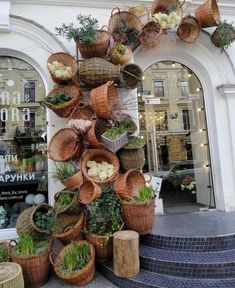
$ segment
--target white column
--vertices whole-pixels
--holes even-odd
[[[6,1],[4,0],[0,2],[0,33],[3,32],[10,32],[10,13],[11,1]]]

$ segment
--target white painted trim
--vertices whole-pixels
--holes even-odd
[[[10,1],[3,1],[1,2],[0,3],[0,32],[10,32],[10,22],[9,15],[10,11],[11,3]]]

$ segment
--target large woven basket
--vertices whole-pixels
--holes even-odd
[[[119,11],[121,10],[117,7],[112,10],[111,15],[109,22],[109,30],[111,33],[115,41],[119,43],[126,44],[127,42],[127,36],[125,35],[120,36],[117,32],[120,26],[119,26],[121,21],[125,21],[124,22],[127,28],[132,29],[132,28],[137,30],[140,31],[142,27],[142,24],[139,18],[139,17],[132,13],[127,11]],[[115,12],[116,10],[116,14]]]
[[[76,41],[77,48],[79,49],[81,56],[85,59],[95,57],[101,57],[106,55],[109,46],[111,35],[109,32],[104,30],[105,26],[103,26],[100,30],[96,32],[96,38],[95,42],[89,43],[82,43],[78,41]]]
[[[71,113],[77,105],[80,99],[81,95],[80,89],[76,86],[62,86],[64,87],[60,87],[56,88],[49,93],[48,96],[49,97],[53,97],[55,94],[60,93],[67,93],[72,99],[69,101],[65,102],[61,105],[54,105],[48,102],[46,102],[46,106],[50,109],[55,113],[58,115],[56,116],[67,118]],[[48,98],[45,98],[45,102],[47,99]]]
[[[92,104],[97,116],[99,116],[103,118],[111,120],[112,118],[112,111],[116,110],[120,110],[120,105],[117,90],[113,82],[114,81],[108,81],[107,83],[100,86],[96,88],[92,89],[90,93],[91,97]]]
[[[150,48],[154,47],[158,43],[158,39],[161,35],[162,33],[162,29],[160,25],[155,21],[148,21],[143,27],[138,36],[138,38],[141,44],[146,48]]]
[[[101,196],[102,192],[100,186],[97,185],[94,181],[86,180],[81,184],[79,192],[79,202],[86,205],[90,203],[96,199],[97,198]]]
[[[88,242],[84,240],[82,241],[76,241],[79,243],[88,243],[90,252],[90,260],[88,264],[83,268],[80,270],[69,275],[65,275],[60,273],[58,269],[60,265],[63,260],[65,254],[72,249],[72,244],[70,244],[64,247],[56,258],[54,262],[53,259],[53,253],[56,257],[56,254],[53,252],[51,253],[50,258],[51,264],[53,265],[56,275],[61,279],[73,285],[77,285],[82,286],[87,284],[92,280],[95,275],[95,250],[93,246]]]
[[[13,246],[14,248],[13,242],[17,244],[18,243],[14,241],[11,241],[10,251],[10,255],[12,262],[18,263],[21,266],[23,273],[25,283],[25,287],[30,288],[38,287],[42,286],[46,283],[47,283],[49,279],[50,265],[49,256],[51,252],[52,248],[52,245],[53,241],[50,241],[48,246],[48,250],[47,251],[40,254],[29,256],[22,256],[16,255],[12,252]],[[16,286],[17,288],[20,286]]]
[[[142,170],[145,164],[145,155],[144,150],[143,148],[140,148],[136,149],[121,149],[118,154],[122,171],[126,171],[125,172],[131,169]]]
[[[94,118],[95,117],[95,113],[91,106],[84,103],[78,103],[80,104],[76,105],[74,109],[69,116],[69,119],[77,119],[90,120]]]
[[[93,120],[91,128],[86,132],[85,137],[86,142],[89,144],[89,147],[94,148],[105,148],[105,146],[101,141],[101,135],[107,131],[110,127],[110,126],[109,122],[101,118],[96,118],[98,119]]]
[[[24,288],[24,280],[21,266],[19,264],[10,262],[6,262],[4,263],[0,263],[0,287],[3,288]]]
[[[77,173],[70,177],[61,181],[64,186],[68,189],[74,190],[75,189],[76,189],[80,186],[83,181],[83,176],[81,171],[78,171]]]
[[[80,65],[80,72],[79,76],[81,81],[87,86],[92,88],[93,87],[97,87],[107,82],[108,81],[119,81],[120,75],[120,68],[121,66],[113,64],[104,59],[100,58],[91,58],[83,61]]]
[[[41,237],[50,235],[51,231],[45,230],[43,230],[37,227],[34,222],[34,214],[38,211],[44,211],[46,212],[50,210],[53,210],[53,207],[47,204],[43,204],[39,205],[33,206],[24,210],[19,216],[16,223],[16,230],[18,235],[22,234],[23,233],[27,233],[31,235],[32,237],[37,238],[41,238]],[[54,211],[55,218],[56,220],[56,214]]]
[[[184,0],[181,2],[178,0],[154,0],[153,5],[152,3],[151,14],[153,15],[159,13],[169,14],[169,11],[171,11],[171,8],[175,6],[177,14],[179,14],[182,18],[183,12],[183,11],[182,7],[185,1],[186,0]]]
[[[198,21],[195,17],[191,16],[187,16],[183,18],[177,30],[177,34],[181,40],[182,40],[188,43],[194,43],[197,39],[200,33],[201,29],[200,25]]]
[[[6,241],[1,241],[0,244],[0,248],[3,248],[5,250],[6,249],[7,250],[7,254],[5,260],[4,258],[2,262],[8,262],[10,260],[9,255],[9,243]]]
[[[53,61],[57,61],[62,64],[66,66],[70,66],[72,69],[72,73],[71,78],[58,78],[53,74],[49,71],[53,81],[57,84],[62,85],[66,85],[70,83],[76,76],[76,75],[78,72],[78,66],[76,58],[67,53],[61,52],[51,54],[47,60],[47,63],[52,63]]]
[[[149,234],[152,230],[154,221],[154,217],[155,199],[148,204],[131,204],[125,203],[127,204],[122,204],[123,213],[124,221],[128,229],[138,232],[140,235],[144,235]]]
[[[83,211],[82,213],[81,211],[80,215],[60,214],[58,217],[53,230],[53,237],[60,241],[65,245],[69,244],[72,241],[78,240],[82,239],[81,231],[83,227],[84,215]]]
[[[75,130],[71,128],[63,128],[56,132],[51,139],[49,143],[48,149],[48,153],[49,157],[50,158],[55,161],[61,161],[59,162],[65,161],[76,158],[77,159],[80,155],[82,151],[82,143]]]
[[[83,153],[81,163],[81,169],[83,174],[85,178],[95,182],[99,184],[102,184],[112,182],[117,178],[120,166],[119,161],[116,155],[109,151],[102,149],[89,149]],[[87,164],[88,161],[94,161],[98,163],[100,163],[103,161],[113,165],[115,171],[113,175],[104,181],[97,180],[92,178],[88,175],[88,171]]]
[[[139,189],[145,185],[145,179],[143,174],[140,170],[131,169],[118,177],[114,184],[114,189],[119,198],[128,200],[133,197],[138,196],[139,190]]]
[[[141,84],[142,80],[143,73],[141,68],[137,65],[132,63],[130,64],[125,65],[122,71],[121,84],[124,88],[128,89],[132,89],[131,90],[136,88]]]
[[[70,204],[63,208],[64,209],[59,210],[54,207],[58,215],[62,213],[74,214],[75,215],[80,214],[81,210],[82,209],[80,204],[79,203],[78,198],[77,200],[78,192],[76,191],[70,191],[66,189],[63,190],[58,192],[57,192],[54,197],[55,203],[57,202],[60,195],[64,193],[68,193],[72,195],[73,199]]]
[[[201,5],[195,10],[195,17],[199,22],[202,28],[217,26],[219,24],[220,18],[220,14],[217,2],[217,0],[208,0]]]

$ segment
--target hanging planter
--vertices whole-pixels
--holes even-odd
[[[76,215],[80,214],[81,210],[81,207],[77,198],[78,193],[76,192],[64,189],[64,190],[61,191],[56,193],[54,197],[55,202],[54,204],[54,208],[58,215],[64,213],[72,214]]]
[[[141,4],[133,7],[130,7],[128,11],[133,14],[139,17],[140,20],[143,25],[147,23],[150,19],[150,12],[146,5],[145,4]]]
[[[162,33],[162,29],[160,25],[155,21],[148,21],[143,27],[138,36],[138,38],[141,44],[146,48],[150,48],[154,47],[158,43],[158,39],[161,35]]]
[[[182,40],[188,43],[194,43],[197,39],[200,33],[201,29],[200,25],[198,21],[195,17],[189,15],[183,18],[177,30],[177,34],[181,40]]]
[[[102,140],[102,141],[108,149],[114,153],[123,147],[128,141],[127,131],[123,131],[123,129],[120,130],[120,128],[116,127],[110,129],[101,136]]]
[[[81,184],[79,192],[79,202],[86,205],[90,203],[95,200],[95,199],[100,197],[102,192],[100,187],[93,181],[86,180]]]
[[[118,65],[124,66],[125,65],[131,62],[133,56],[132,51],[129,47],[123,44],[117,44],[116,46],[112,48],[109,52],[109,57],[108,57],[113,64]]]
[[[122,70],[121,84],[124,88],[132,90],[138,87],[142,81],[142,78],[143,74],[142,70],[138,65],[131,63],[132,64],[127,64]]]
[[[78,103],[78,105],[76,105],[71,113],[70,113],[69,117],[70,121],[72,119],[76,119],[91,120],[95,117],[95,113],[91,106],[81,102],[82,103]]]
[[[207,1],[198,7],[195,11],[195,17],[199,22],[201,27],[204,28],[216,26],[219,24],[220,18],[219,8],[218,7],[217,0],[207,0]]]

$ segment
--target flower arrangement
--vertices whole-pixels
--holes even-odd
[[[159,12],[159,13],[153,15],[153,19],[163,28],[161,29],[171,29],[179,25],[181,19],[174,10],[173,12],[169,13],[169,15],[164,13]]]
[[[92,121],[88,120],[78,119],[72,119],[68,122],[67,127],[69,128],[73,128],[77,130],[77,131],[81,133],[85,133],[91,126],[92,125]]]
[[[182,192],[183,191],[189,192],[191,197],[195,198],[195,201],[192,202],[195,202],[196,200],[196,183],[194,178],[190,176],[186,176],[183,181],[181,185]]]
[[[88,175],[93,178],[96,179],[103,181],[110,177],[114,174],[115,170],[113,165],[108,163],[104,161],[103,161],[100,163],[98,163],[94,161],[88,161],[87,163],[88,171]]]

